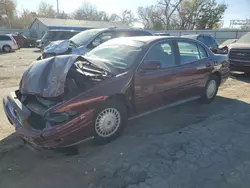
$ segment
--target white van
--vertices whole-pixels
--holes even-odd
[[[4,52],[10,52],[14,50],[17,50],[18,48],[17,42],[16,41],[13,37],[13,36],[9,34],[4,34],[6,35],[0,35],[0,50],[2,50]]]

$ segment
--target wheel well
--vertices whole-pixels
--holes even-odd
[[[4,47],[8,46],[8,47],[12,48],[11,47],[10,45],[3,45],[2,49],[4,49]]]
[[[125,95],[123,94],[116,94],[111,96],[106,100],[111,99],[115,99],[120,101],[120,103],[121,101],[123,105],[124,104],[127,110],[128,114],[130,113],[130,106],[127,100]]]
[[[213,72],[215,73],[211,74],[217,76],[219,80],[217,81],[219,81],[218,85],[222,84],[221,83],[221,73],[217,72]]]

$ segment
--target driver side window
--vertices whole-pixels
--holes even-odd
[[[166,68],[175,66],[175,59],[174,52],[173,48],[172,41],[165,41],[167,42],[160,43],[153,45],[147,54],[145,58],[145,62],[149,62],[152,61],[158,62],[161,64],[161,68]]]

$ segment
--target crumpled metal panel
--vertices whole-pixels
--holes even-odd
[[[58,40],[60,41],[56,41],[52,42],[44,48],[44,53],[52,53],[61,54],[67,51],[69,47],[70,41],[68,40]]]
[[[56,41],[52,42],[47,46],[46,47],[45,46],[44,53],[49,53],[62,54],[68,50],[70,45],[70,41],[68,40],[59,40],[61,41]],[[84,46],[82,46],[75,48],[72,47],[72,54],[83,55],[89,51],[86,47],[86,46],[82,45]]]
[[[28,69],[23,74],[20,86],[20,92],[23,94],[31,94],[43,97],[56,97],[64,93],[64,89],[65,85],[66,77],[71,67],[81,56],[75,55],[65,55],[63,56],[58,56],[42,60],[32,63]]]

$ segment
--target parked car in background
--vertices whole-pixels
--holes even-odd
[[[211,35],[207,34],[198,34],[196,35],[183,35],[183,37],[195,39],[200,41],[210,48],[211,51],[215,53],[221,53],[221,50],[219,48],[219,44],[217,42]]]
[[[13,36],[13,37],[16,41],[19,48],[22,48],[24,44],[26,39],[27,39],[25,36],[20,33],[16,33],[11,35]]]
[[[47,46],[50,42],[55,41],[61,40],[65,40],[69,39],[75,35],[79,33],[79,31],[69,30],[50,30],[45,33],[45,35],[41,38],[43,39],[37,40],[36,45],[37,47],[42,49]]]
[[[0,35],[0,49],[4,52],[10,52],[14,50],[17,50],[18,48],[17,42],[16,41],[11,34],[3,34],[5,35]]]
[[[170,34],[166,33],[154,33],[155,36],[170,36]]]
[[[239,71],[244,72],[248,74],[250,74],[250,32],[249,32],[236,41],[235,43],[228,45],[228,53],[230,61],[230,69],[233,71]]]
[[[237,40],[238,39],[229,39],[223,42],[223,43],[219,45],[219,49],[225,54],[229,53],[228,52],[228,45],[235,43]]]
[[[148,31],[147,31],[140,29],[127,29],[109,28],[106,28],[102,29],[90,29],[82,32],[76,35],[68,40],[56,41],[47,46],[44,50],[41,57],[37,59],[44,58],[42,59],[47,58],[53,56],[65,54],[74,54],[83,55],[89,51],[93,49],[104,42],[114,38],[122,37],[143,36],[150,36],[153,34]]]
[[[67,55],[48,58],[32,64],[23,75],[18,90],[3,98],[3,107],[10,122],[15,128],[16,132],[33,145],[37,147],[52,148],[71,146],[88,137],[94,136],[94,140],[99,144],[105,144],[115,139],[122,133],[128,118],[169,105],[178,104],[200,98],[203,103],[210,103],[215,99],[219,86],[224,83],[229,76],[229,67],[228,56],[214,54],[202,43],[196,40],[178,37],[144,36],[146,37],[129,37],[110,40],[98,46],[84,56],[74,55]]]
[[[27,37],[24,42],[23,48],[32,48],[36,47],[36,38]]]

